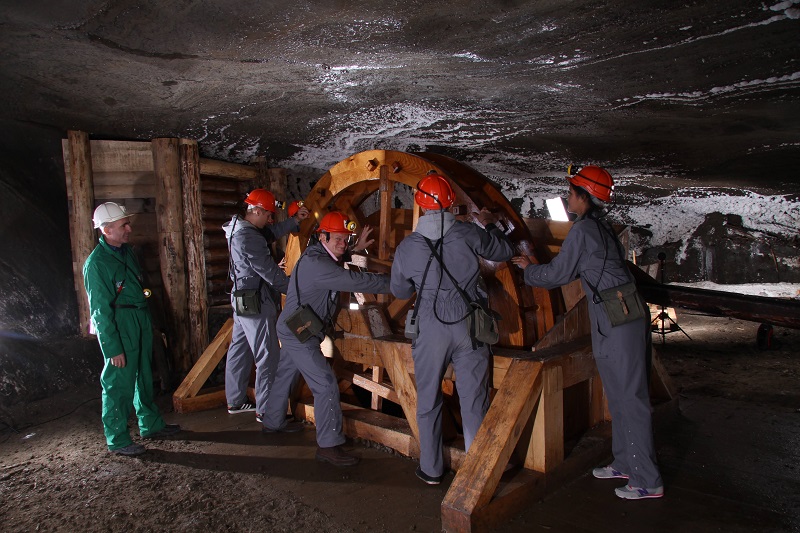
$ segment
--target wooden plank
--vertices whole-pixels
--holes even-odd
[[[188,335],[186,330],[187,318],[187,286],[184,241],[183,237],[184,223],[183,194],[182,194],[178,140],[173,138],[160,138],[152,140],[152,153],[154,170],[156,177],[156,205],[158,232],[160,242],[159,253],[164,291],[164,301],[168,324],[173,342],[171,347],[177,370],[188,371],[191,367]]]
[[[393,321],[397,321],[404,316],[411,308],[414,302],[414,298],[406,299],[402,299],[396,298],[391,301],[387,307],[387,314],[389,319]]]
[[[376,340],[375,344],[379,351],[383,365],[386,370],[398,396],[398,402],[401,406],[415,439],[419,441],[419,432],[416,419],[417,403],[416,387],[406,364],[403,353],[404,345],[399,343]]]
[[[341,369],[336,372],[337,377],[341,379],[345,379],[349,381],[354,385],[358,386],[370,392],[374,395],[384,398],[399,404],[399,399],[392,385],[368,377],[345,369]],[[374,407],[370,407],[374,410],[380,410]],[[372,367],[376,369],[381,367]]]
[[[694,310],[717,316],[725,316],[757,322],[766,322],[779,326],[800,329],[800,302],[795,300],[746,295],[659,283],[649,279],[635,265],[629,264],[630,269],[634,273],[639,291],[647,302],[668,307],[677,307]]]
[[[224,386],[215,387],[211,390],[195,396],[180,398],[173,396],[173,406],[176,412],[181,413],[187,413],[194,412],[216,408],[226,404],[226,398]]]
[[[200,174],[204,176],[213,176],[227,178],[240,181],[256,180],[258,177],[258,170],[254,167],[204,158],[200,158]]]
[[[413,436],[407,420],[356,406],[351,404],[342,403],[343,427],[345,434],[352,438],[361,438],[384,445],[408,457],[419,457],[419,450],[417,442]],[[315,423],[313,403],[299,401],[294,411],[294,417]]]
[[[197,395],[211,374],[226,354],[231,341],[233,325],[233,318],[226,321],[215,337],[191,369],[173,395],[173,401],[178,411],[176,401],[182,401]]]
[[[376,391],[372,391],[371,404],[371,410],[381,411],[383,404],[383,398],[385,398],[398,404],[398,402],[392,386],[390,390],[390,395],[383,395]],[[384,381],[384,369],[379,366],[372,366],[372,377],[371,381],[382,385]]]
[[[668,401],[678,397],[678,391],[660,360],[659,351],[653,346],[652,353],[650,383],[650,395],[651,399],[663,401]]]
[[[181,184],[183,193],[185,230],[183,234],[186,257],[187,285],[188,285],[187,308],[189,321],[188,344],[189,350],[188,359],[191,364],[197,361],[208,344],[208,306],[205,267],[203,233],[203,221],[201,217],[201,203],[199,185],[199,149],[196,141],[181,139],[179,146]]]
[[[380,169],[380,182],[379,186],[380,196],[380,222],[378,238],[378,258],[384,260],[388,260],[392,248],[390,238],[392,210],[392,196],[394,189],[394,183],[388,178],[389,169],[387,165],[382,165]]]
[[[543,378],[542,393],[538,403],[530,444],[524,463],[526,468],[543,473],[552,470],[564,460],[564,431],[563,374],[560,366],[555,365],[543,368]]]
[[[88,337],[90,326],[90,310],[83,279],[83,265],[96,245],[96,233],[93,227],[92,218],[94,209],[92,156],[88,134],[78,131],[69,131],[64,154],[65,169],[68,169],[67,184],[74,193],[74,197],[69,201],[69,224],[73,262],[73,282],[78,304],[80,333]]]
[[[154,168],[150,143],[145,141],[128,141],[96,140],[91,142],[92,148],[92,166],[94,171],[102,173],[109,172],[152,172]]]
[[[471,516],[475,510],[488,504],[498,485],[499,481],[522,431],[527,422],[542,392],[542,363],[538,361],[514,360],[508,371],[502,387],[497,393],[464,461],[448,491],[442,503],[442,528],[448,531],[467,531],[471,529]]]

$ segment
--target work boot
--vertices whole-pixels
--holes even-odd
[[[145,435],[141,435],[142,439],[158,440],[173,436],[174,435],[181,431],[180,425],[174,424],[166,424],[162,429],[158,431],[151,434]]]
[[[280,428],[275,429],[264,426],[262,428],[262,433],[266,434],[279,433],[292,433],[299,432],[303,431],[305,427],[302,421],[292,420],[288,421]]]
[[[443,479],[444,475],[436,476],[430,476],[427,474],[418,466],[416,469],[415,473],[417,477],[427,484],[432,485],[437,485],[441,483]]]
[[[108,450],[113,454],[125,456],[137,456],[145,453],[146,449],[143,445],[132,443],[124,447],[112,450]]]
[[[330,463],[338,467],[354,466],[360,462],[360,458],[345,451],[341,448],[341,444],[336,446],[323,448],[318,446],[315,457],[317,461]]]

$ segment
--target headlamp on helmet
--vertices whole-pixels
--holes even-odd
[[[354,233],[357,228],[357,223],[348,219],[343,213],[336,211],[328,212],[321,220],[317,232],[338,233]]]
[[[254,207],[258,207],[274,213],[276,212],[276,205],[277,203],[274,196],[270,191],[263,189],[255,189],[248,194],[244,201],[244,202],[250,206]]]

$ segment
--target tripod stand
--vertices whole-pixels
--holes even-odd
[[[661,336],[661,342],[663,346],[667,334],[679,331],[691,340],[691,338],[677,323],[669,314],[666,305],[661,305],[659,313],[651,320],[651,331]],[[662,252],[658,254],[660,273],[660,283],[665,284],[665,264],[666,254]]]

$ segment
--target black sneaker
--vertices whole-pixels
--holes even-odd
[[[166,424],[162,429],[154,433],[147,435],[140,436],[144,439],[152,439],[154,440],[163,439],[174,435],[181,431],[181,427],[176,424]]]
[[[256,407],[253,403],[245,402],[235,406],[228,405],[228,414],[236,414],[246,412],[250,412],[255,411]]]
[[[132,443],[124,447],[112,450],[108,450],[113,454],[125,456],[137,456],[145,453],[146,449],[143,445]]]
[[[417,477],[427,484],[432,485],[437,485],[441,483],[443,479],[444,475],[438,476],[436,477],[428,475],[422,471],[421,467],[417,467],[415,473]]]
[[[261,413],[256,413],[255,417],[257,422],[260,423],[264,422],[263,421],[263,416],[265,416]]]

